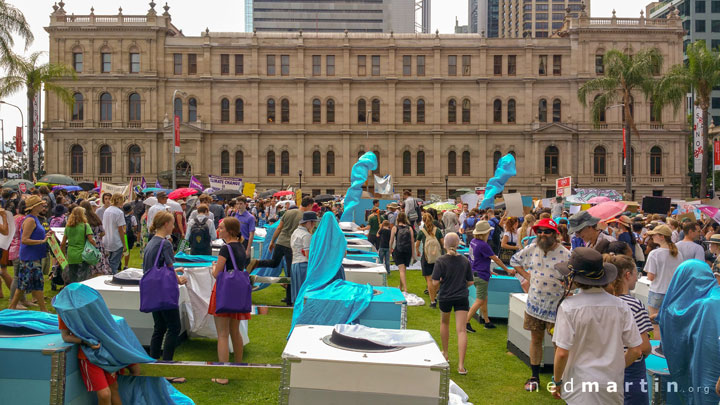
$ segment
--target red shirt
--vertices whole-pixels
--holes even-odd
[[[59,329],[62,330],[69,330],[69,329],[62,320],[60,316],[58,314],[58,319]],[[78,351],[78,358],[83,360],[87,360],[87,358],[85,354],[81,348],[79,348]]]

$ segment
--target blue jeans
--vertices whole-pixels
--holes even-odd
[[[123,256],[123,247],[115,251],[109,253],[108,258],[109,265],[111,270],[112,274],[115,274],[120,270],[121,260]]]
[[[624,383],[627,389],[624,394],[624,405],[647,404],[649,401],[648,387],[652,384],[652,381],[647,381],[646,366],[644,358],[643,361],[635,362],[625,369]],[[640,384],[642,380],[646,381],[645,389],[643,392],[643,385]]]
[[[384,263],[385,267],[387,273],[390,274],[390,263],[389,265],[390,257],[390,249],[388,248],[380,248],[378,252],[379,260],[380,258],[380,263]]]

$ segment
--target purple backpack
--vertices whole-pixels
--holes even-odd
[[[172,264],[164,263],[163,267],[158,267],[158,261],[163,249],[163,245],[161,245],[158,251],[153,267],[145,273],[140,281],[140,311],[146,313],[174,309],[179,308],[179,289],[177,277]],[[166,243],[166,240],[161,243]]]
[[[216,302],[215,313],[249,313],[251,310],[251,300],[252,286],[247,272],[237,266],[234,256],[232,247],[228,243],[227,247],[233,266],[232,270],[227,270],[227,262],[224,269],[217,277],[215,294]]]

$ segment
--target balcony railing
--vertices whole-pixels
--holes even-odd
[[[99,128],[112,128],[112,122],[99,122],[98,125]]]
[[[112,176],[99,176],[98,179],[99,181],[104,182],[108,182],[112,181]]]
[[[84,122],[80,121],[72,121],[74,122],[70,122],[69,125],[70,128],[83,128],[84,126]]]
[[[664,183],[664,178],[659,176],[651,176],[650,178],[650,182],[653,183]]]
[[[134,122],[127,122],[126,124],[127,128],[141,128],[141,122],[137,122],[133,121]]]
[[[593,179],[594,182],[597,183],[607,183],[608,181],[608,177],[606,176],[595,176]]]

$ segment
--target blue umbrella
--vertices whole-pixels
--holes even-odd
[[[144,193],[151,192],[155,193],[163,191],[167,193],[171,191],[170,190],[156,187],[147,187],[149,188],[145,188],[141,191]]]
[[[62,186],[61,188],[71,192],[74,191],[82,191],[83,189],[83,188],[79,186],[72,185],[70,186]]]

